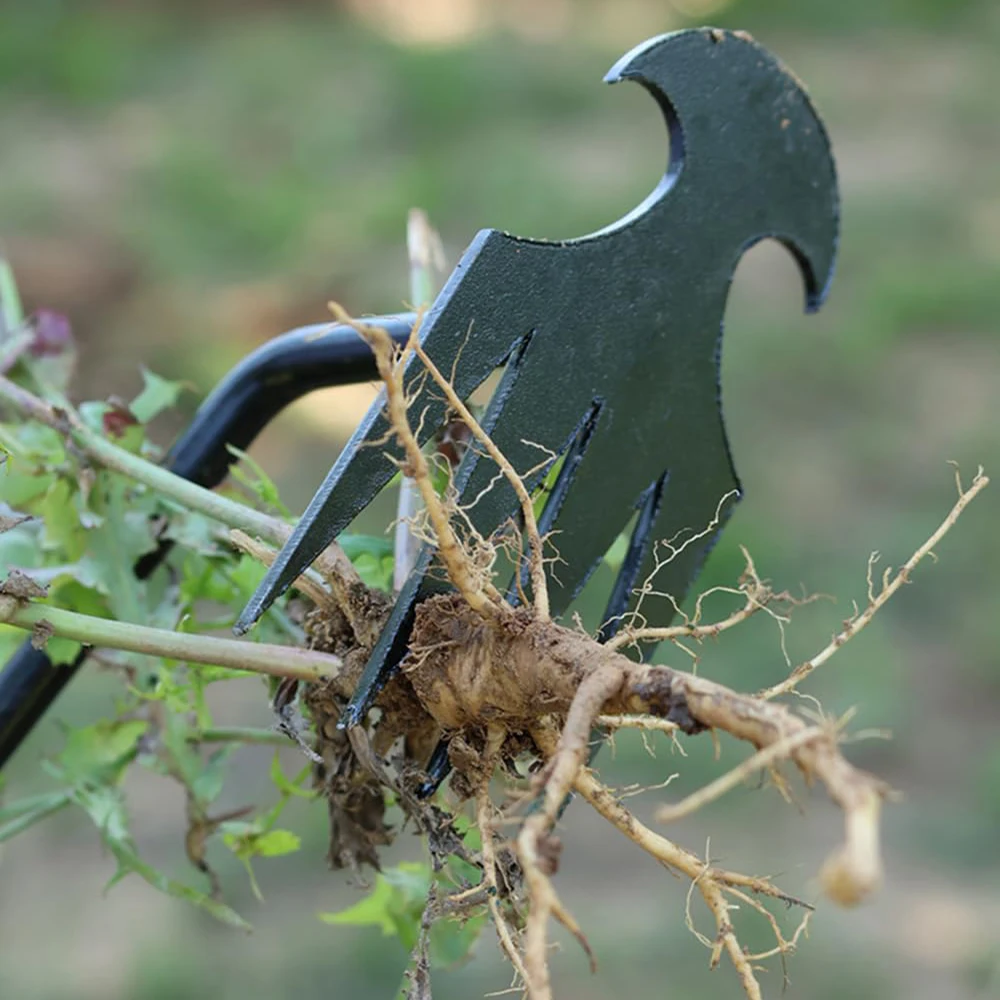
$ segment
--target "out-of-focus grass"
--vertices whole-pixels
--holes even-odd
[[[531,44],[512,32],[488,32],[457,48],[400,47],[326,4],[262,5],[227,13],[194,5],[37,3],[0,4],[0,234],[32,304],[68,310],[84,342],[80,391],[129,393],[139,361],[206,388],[249,347],[297,322],[321,318],[330,296],[358,311],[393,311],[405,297],[404,215],[414,203],[429,210],[453,257],[482,225],[550,238],[581,235],[625,213],[653,187],[666,155],[657,109],[637,87],[602,88],[599,77],[625,47],[593,36],[588,5],[574,7],[563,36]],[[843,253],[831,301],[817,317],[800,315],[801,286],[790,257],[772,246],[753,250],[739,270],[727,319],[723,386],[729,435],[748,494],[698,585],[731,583],[740,570],[740,541],[776,583],[837,595],[798,613],[787,643],[793,663],[821,646],[864,592],[865,558],[875,548],[897,565],[934,527],[953,499],[946,459],[997,473],[1000,304],[1000,135],[995,116],[1000,25],[990,5],[971,3],[796,4],[745,0],[717,17],[753,31],[805,77],[830,126],[844,187]],[[1000,540],[990,528],[1000,510],[992,487],[883,616],[809,685],[832,714],[858,704],[857,726],[890,726],[895,738],[850,746],[852,758],[888,777],[907,797],[886,811],[890,882],[871,907],[845,916],[825,907],[792,967],[791,997],[980,997],[996,995],[1000,741],[996,728]],[[156,998],[271,996],[389,996],[404,962],[398,945],[357,930],[325,928],[311,917],[354,898],[343,877],[322,872],[324,821],[319,808],[303,813],[304,852],[260,869],[268,906],[257,910],[232,867],[224,875],[261,930],[250,943],[128,883],[102,899],[106,870],[90,832],[67,819],[8,849],[0,865],[0,995]],[[702,952],[681,924],[682,888],[575,805],[566,822],[562,885],[597,949],[602,973],[591,981],[571,944],[555,961],[566,996],[738,996],[726,971],[707,979]],[[781,873],[784,885],[804,893],[840,822],[822,796],[802,793],[805,815],[780,805],[773,791],[746,788],[675,830],[678,839],[733,866]],[[254,452],[279,478],[292,507],[302,507],[358,412],[356,393],[303,403],[266,434]],[[690,741],[686,760],[621,737],[600,763],[611,780],[656,782],[674,769],[682,776],[661,796],[679,796],[746,752],[724,741],[720,763],[707,742]],[[763,619],[703,649],[700,670],[752,691],[785,669],[773,623]],[[143,849],[167,865],[180,866],[182,805],[159,786],[132,788]],[[490,940],[474,964],[440,979],[440,996],[476,996],[505,982]],[[107,684],[78,681],[56,710],[65,719],[93,718],[108,696]],[[38,757],[59,740],[49,719],[11,769],[16,788],[36,781]],[[232,806],[263,793],[259,753],[236,758]],[[236,722],[265,716],[251,694],[226,708]],[[622,4],[620,16],[648,26],[658,5]],[[679,23],[664,5],[664,29]],[[389,517],[384,504],[366,526]]]

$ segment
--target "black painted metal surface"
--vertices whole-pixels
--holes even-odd
[[[266,343],[239,362],[208,396],[185,431],[168,453],[164,464],[178,475],[209,488],[221,483],[234,459],[226,445],[247,448],[260,432],[287,404],[319,388],[376,380],[377,373],[371,352],[351,327],[327,323],[295,329]],[[86,647],[69,663],[53,664],[45,652],[25,642],[0,672],[0,768],[9,759],[87,658]],[[415,318],[413,313],[374,318],[398,341],[406,340]],[[141,579],[152,573],[169,551],[170,543],[165,542],[138,562],[134,570]]]
[[[824,126],[800,84],[770,55],[745,35],[704,29],[661,36],[635,48],[608,73],[607,81],[635,80],[662,108],[670,137],[669,165],[662,181],[645,202],[616,224],[582,239],[557,243],[526,240],[495,230],[483,230],[472,242],[425,320],[420,339],[428,353],[465,397],[503,363],[507,367],[482,422],[518,470],[537,465],[540,452],[527,441],[573,455],[543,515],[562,557],[550,596],[555,613],[564,610],[637,508],[641,515],[608,612],[621,607],[651,568],[651,540],[706,528],[724,496],[732,494],[715,529],[687,545],[657,578],[657,587],[681,601],[739,493],[721,416],[719,372],[722,322],[729,286],[740,256],[759,239],[776,238],[792,251],[804,278],[807,310],[819,308],[831,279],[838,238],[839,210],[834,164]],[[238,624],[244,631],[386,484],[396,470],[377,443],[388,429],[379,404],[375,404],[333,468]],[[405,587],[342,724],[356,724],[403,654],[415,603],[433,590],[426,553]],[[500,482],[470,512],[475,528],[488,535],[518,509],[513,491]],[[469,453],[455,476],[463,502],[479,494],[494,476],[493,465]],[[445,418],[444,404],[429,392],[419,400],[424,440]],[[415,360],[406,378],[421,374]]]

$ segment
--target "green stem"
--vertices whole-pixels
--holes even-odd
[[[21,601],[12,597],[0,597],[0,621],[28,630],[51,627],[55,634],[84,644],[111,647],[131,652],[202,664],[214,665],[309,681],[315,681],[336,676],[342,665],[339,658],[322,652],[297,648],[176,632],[89,616],[50,606]]]
[[[27,416],[68,435],[81,450],[99,464],[118,472],[191,509],[229,526],[261,538],[278,548],[288,539],[291,529],[283,521],[255,510],[188,481],[159,466],[121,448],[88,427],[74,410],[53,406],[4,377],[0,375],[0,400],[5,401]]]
[[[44,811],[50,811],[62,804],[68,797],[66,792],[45,792],[6,804],[0,804],[0,823],[4,823],[29,813]]]
[[[294,746],[289,737],[273,729],[261,729],[250,727],[213,727],[200,730],[194,735],[193,739],[198,742],[216,743],[221,742],[240,742],[250,744],[272,745],[282,747]]]
[[[48,796],[47,800],[32,810],[20,811],[14,819],[0,827],[0,843],[10,839],[44,819],[70,804],[71,799],[68,793],[60,792]]]

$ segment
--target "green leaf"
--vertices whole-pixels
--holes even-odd
[[[351,924],[359,926],[379,926],[385,936],[397,935],[406,950],[412,950],[418,939],[421,919],[426,904],[431,882],[430,867],[425,863],[404,862],[379,874],[374,887],[367,897],[348,909],[333,913],[319,913],[319,919],[329,924]]]
[[[445,967],[453,965],[467,958],[488,922],[488,916],[485,912],[462,921],[455,919],[442,919],[435,922],[430,929],[430,953],[432,966]]]
[[[355,567],[361,579],[367,586],[388,592],[392,590],[393,561],[392,557],[378,557],[363,551],[352,560]]]
[[[148,723],[140,720],[103,720],[89,726],[67,730],[64,748],[57,758],[60,776],[74,782],[91,782],[114,784],[118,782],[127,766],[134,757],[139,740],[148,727]]]
[[[129,409],[142,424],[146,424],[164,411],[173,407],[185,389],[184,383],[167,380],[143,367],[142,372],[144,387],[129,405]]]
[[[562,455],[552,463],[543,480],[535,490],[533,497],[533,509],[536,517],[540,517],[565,463],[566,455]]]
[[[73,800],[85,808],[107,845],[111,847],[131,845],[127,811],[123,792],[118,788],[100,784],[80,784],[73,791]]]
[[[204,516],[177,509],[171,509],[169,523],[163,536],[181,545],[184,552],[215,556],[219,556],[225,551],[220,543],[221,530],[219,526]]]
[[[379,559],[387,557],[391,558],[393,554],[393,547],[392,542],[387,536],[376,536],[361,534],[344,533],[337,538],[338,542],[347,556],[352,562],[361,555],[369,555]]]
[[[384,877],[378,876],[375,885],[366,897],[347,909],[335,912],[322,912],[318,914],[319,919],[326,923],[336,925],[378,926],[386,937],[394,934],[396,924],[389,912],[394,891],[392,886]]]
[[[96,616],[107,616],[108,612],[107,602],[97,590],[86,585],[74,578],[66,578],[58,577],[53,581],[49,596],[49,601],[61,607],[69,608],[80,613]]]
[[[134,851],[126,845],[118,844],[110,847],[119,865],[119,869],[113,881],[116,882],[133,872],[138,875],[151,886],[168,895],[192,904],[208,913],[223,923],[248,932],[252,930],[252,926],[232,908],[201,891],[172,879],[142,861]]]
[[[116,859],[117,869],[107,885],[109,889],[130,874],[136,874],[159,891],[197,906],[228,925],[250,931],[250,926],[233,910],[202,891],[172,879],[143,861],[138,855],[131,837],[124,795],[117,785],[127,764],[133,757],[136,743],[147,724],[135,721],[104,722],[83,729],[69,731],[66,747],[56,762],[45,767],[55,776],[73,783],[62,795],[86,812],[98,830],[103,842]],[[34,811],[13,821],[22,824],[36,815]],[[53,799],[46,814],[62,806]],[[44,811],[40,804],[37,813]]]
[[[230,603],[236,591],[232,582],[223,572],[224,562],[217,559],[192,558],[188,553],[182,553],[182,563],[180,573],[180,596],[185,607],[191,606],[198,601],[210,601],[222,603]]]
[[[99,524],[85,533],[85,554],[79,561],[96,589],[107,597],[110,610],[117,619],[127,622],[142,622],[146,619],[145,585],[134,576],[133,567],[139,557],[156,549],[158,543],[154,537],[151,516],[156,504],[151,497],[137,493],[129,481],[119,474],[100,472],[91,491],[90,509],[100,517]]]
[[[375,926],[386,936],[397,936],[404,948],[410,951],[418,941],[421,923],[432,880],[430,865],[410,862],[386,870],[378,875],[374,886],[365,898],[343,911],[317,914],[323,922],[336,925]],[[432,964],[439,967],[450,965],[467,957],[486,924],[488,918],[485,911],[463,920],[445,919],[436,921],[430,931],[430,952]],[[469,882],[479,877],[479,870],[468,865]],[[479,833],[474,827],[467,826],[466,833],[468,840]]]
[[[187,713],[191,700],[191,690],[182,682],[179,686],[179,703],[165,717],[159,732],[162,753],[142,758],[141,763],[153,771],[170,775],[181,782],[204,812],[222,791],[229,759],[237,744],[227,744],[217,749],[206,759],[193,739],[196,730],[187,722]]]
[[[187,679],[187,672],[183,668],[170,665],[161,660],[158,664],[158,668],[152,674],[145,678],[145,685],[141,684],[135,692],[142,699],[162,702],[165,710],[171,714],[182,714],[190,711],[190,689]],[[147,755],[140,759],[141,764],[162,774],[161,761],[154,755]]]
[[[220,829],[223,842],[243,864],[250,880],[252,890],[256,898],[263,899],[253,870],[252,861],[254,857],[272,857],[291,853],[299,849],[301,844],[300,838],[290,831],[277,829],[267,829],[268,821],[259,819],[249,822],[232,821],[221,824]]]
[[[270,774],[271,779],[277,789],[283,796],[310,799],[315,798],[316,793],[312,789],[302,788],[302,783],[310,777],[312,769],[308,764],[298,773],[294,779],[288,779],[281,768],[280,753],[276,750],[271,763]]]
[[[274,857],[293,853],[301,848],[301,838],[296,834],[290,831],[282,829],[273,829],[255,839],[254,846],[254,854],[263,857]]]
[[[86,548],[85,531],[73,502],[73,488],[68,479],[60,478],[52,482],[39,506],[38,513],[44,524],[42,544],[45,549],[59,553],[65,560],[73,562],[81,558]]]
[[[38,464],[33,459],[24,459],[17,457],[15,453],[9,452],[10,457],[0,468],[0,495],[7,504],[16,509],[32,510],[32,502],[45,495],[55,480],[54,474],[48,471],[45,466]]]
[[[227,450],[240,461],[236,464],[230,467],[229,473],[232,478],[244,486],[265,505],[277,511],[284,517],[290,517],[291,513],[281,500],[277,487],[259,464],[245,452],[227,443]]]
[[[228,925],[247,931],[251,929],[250,925],[228,906],[212,898],[204,892],[170,878],[142,860],[137,854],[129,832],[123,797],[118,790],[104,786],[91,787],[79,786],[73,792],[73,800],[88,813],[100,832],[104,843],[115,857],[118,868],[106,888],[111,888],[129,874],[136,874],[153,887],[166,894],[197,906]]]
[[[191,792],[200,805],[204,807],[214,802],[223,789],[229,758],[238,745],[234,743],[225,745],[211,754],[205,763],[200,773],[191,784]]]
[[[121,402],[87,401],[78,406],[78,412],[84,423],[97,434],[112,440],[116,447],[134,454],[140,453],[145,437],[144,429],[135,416]]]
[[[40,560],[39,541],[42,528],[41,520],[34,520],[22,523],[0,534],[0,565],[6,569],[13,567],[25,569],[36,569]],[[47,582],[39,578],[39,582],[46,586]]]
[[[223,567],[225,575],[235,589],[233,593],[242,599],[244,595],[248,597],[254,592],[262,580],[267,568],[261,563],[247,554],[242,554],[233,566],[232,560],[226,562]]]
[[[17,424],[0,424],[0,446],[13,457],[30,465],[57,465],[65,461],[65,444],[63,436],[53,428],[43,424],[26,422]]]
[[[267,851],[271,851],[271,855],[289,853],[297,849],[299,845],[297,836],[286,831],[264,831],[260,819],[249,821],[229,821],[220,826],[223,841],[239,860],[245,861],[258,855],[265,856]],[[269,835],[276,832],[289,835],[276,838],[269,847],[267,843]],[[296,841],[293,845],[288,838],[292,838]],[[261,849],[263,843],[265,848]]]

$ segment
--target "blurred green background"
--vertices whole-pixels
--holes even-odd
[[[1000,8],[986,0],[658,0],[159,0],[9,0],[0,3],[0,246],[13,263],[29,308],[45,305],[69,314],[81,343],[79,396],[135,393],[140,363],[192,383],[188,412],[228,367],[259,342],[298,323],[323,320],[329,297],[358,312],[396,311],[406,297],[405,218],[410,205],[428,209],[453,260],[481,226],[549,239],[582,235],[625,214],[655,185],[665,158],[659,112],[639,88],[601,86],[601,74],[631,45],[666,30],[704,21],[748,29],[803,77],[827,120],[838,157],[844,204],[843,252],[831,300],[818,317],[802,316],[800,279],[788,255],[772,245],[756,247],[740,266],[727,317],[723,400],[732,444],[747,495],[700,583],[731,583],[739,569],[739,543],[749,545],[764,576],[838,597],[799,614],[788,639],[793,662],[817,650],[864,593],[864,562],[873,548],[897,565],[933,530],[955,496],[947,459],[997,473],[1000,305]],[[809,688],[832,713],[860,706],[855,726],[891,728],[893,740],[858,742],[849,754],[905,793],[886,813],[887,886],[855,913],[821,906],[808,941],[790,963],[790,998],[1000,998],[1000,668],[998,495],[993,486],[875,625],[826,666]],[[238,869],[222,867],[234,901],[258,928],[246,939],[135,882],[101,893],[113,867],[82,818],[63,816],[6,847],[0,859],[0,997],[153,999],[391,997],[406,959],[399,945],[369,929],[325,927],[313,915],[355,901],[359,889],[324,865],[325,809],[299,807],[305,850],[259,867],[266,904],[255,903]],[[554,959],[560,997],[731,998],[741,994],[729,967],[709,975],[706,953],[683,927],[684,888],[577,804],[566,817],[560,888],[589,935],[601,967],[594,978],[572,944]],[[672,831],[679,841],[731,866],[780,875],[784,888],[814,898],[817,865],[839,835],[840,818],[821,793],[799,790],[800,810],[782,805],[773,789],[745,788]],[[368,387],[317,394],[286,412],[253,450],[300,510],[373,393]],[[610,782],[657,781],[680,769],[672,789],[631,800],[645,817],[659,798],[689,790],[744,753],[724,744],[721,765],[695,740],[687,760],[622,739],[600,764]],[[785,670],[774,626],[760,620],[704,650],[701,671],[751,691]],[[145,773],[130,786],[140,847],[151,860],[181,871],[183,805],[174,787]],[[9,768],[14,794],[37,784],[40,759],[59,744],[57,720],[91,720],[107,706],[111,685],[96,674],[74,687]],[[437,998],[476,997],[509,983],[490,934],[468,965],[435,978]],[[268,755],[247,750],[234,761],[233,804],[266,794]],[[222,722],[267,722],[256,686],[224,708]],[[418,842],[404,833],[393,856],[414,857]],[[765,976],[766,996],[780,994],[781,971]],[[751,946],[767,938],[749,917]]]

